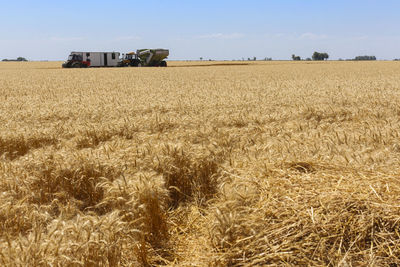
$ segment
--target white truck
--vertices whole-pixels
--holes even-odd
[[[64,68],[76,68],[97,67],[114,67],[118,66],[120,54],[119,52],[71,52],[69,56],[67,61],[61,66]]]

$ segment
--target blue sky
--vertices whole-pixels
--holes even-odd
[[[289,59],[294,54],[304,57],[310,57],[313,51],[327,52],[332,59],[345,58],[352,58],[358,55],[375,55],[380,59],[400,58],[400,0],[249,0],[245,1],[233,0],[185,0],[158,0],[136,1],[121,0],[111,1],[95,0],[77,1],[40,1],[0,0],[0,59],[22,56],[34,60],[64,60],[72,50],[91,51],[115,51],[126,52],[142,48],[170,48],[170,59],[238,59],[256,56],[258,58]]]

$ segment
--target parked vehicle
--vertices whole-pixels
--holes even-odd
[[[123,67],[131,66],[133,67],[137,67],[141,66],[141,62],[138,58],[135,52],[128,52],[130,53],[122,54],[122,58],[119,62],[118,66]]]
[[[61,66],[64,68],[75,68],[96,67],[113,67],[118,66],[120,54],[119,52],[72,52],[69,56],[67,61]]]

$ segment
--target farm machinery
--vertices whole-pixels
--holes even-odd
[[[62,64],[62,68],[75,68],[98,67],[128,67],[126,66],[139,67],[145,66],[154,67],[167,67],[167,63],[165,60],[169,55],[169,50],[165,49],[140,49],[134,52],[123,54],[121,59],[119,58],[120,54],[119,52],[72,52],[69,56],[67,61]]]
[[[135,52],[131,52],[124,55],[122,59],[119,63],[119,66],[125,66],[140,67],[144,66],[155,67],[167,67],[167,63],[165,60],[169,55],[169,50],[165,49],[140,49]]]
[[[90,60],[84,60],[81,54],[71,54],[68,58],[68,60],[62,64],[62,67],[65,68],[80,68],[89,67],[90,65]]]

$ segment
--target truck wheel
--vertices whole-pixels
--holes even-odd
[[[161,61],[159,66],[162,67],[167,67],[167,62],[165,61]]]
[[[131,65],[133,67],[141,67],[141,63],[140,60],[139,60],[135,59],[137,60],[132,60]]]

